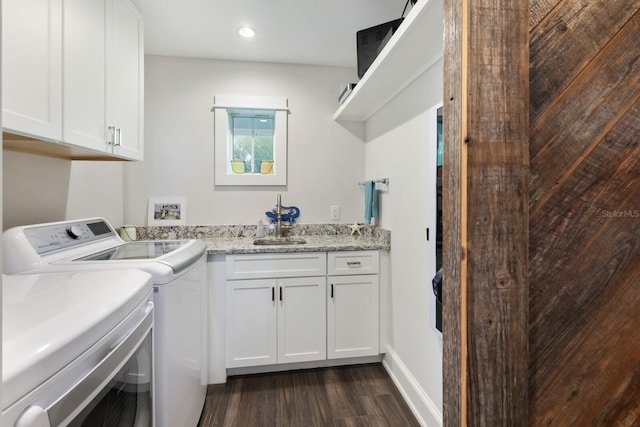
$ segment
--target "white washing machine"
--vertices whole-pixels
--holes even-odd
[[[208,379],[207,344],[207,312],[206,243],[196,240],[158,241],[142,241],[126,242],[121,239],[112,226],[103,218],[85,219],[17,227],[5,231],[3,238],[5,273],[18,274],[37,272],[87,271],[137,268],[149,273],[153,277],[155,318],[154,335],[155,377],[154,392],[156,423],[157,427],[196,426],[204,404]]]
[[[153,427],[153,402],[151,390],[153,378],[152,345],[153,312],[151,275],[138,270],[3,276],[2,291],[3,340],[2,363],[2,416],[0,424],[4,426],[27,427],[116,425],[134,427]]]

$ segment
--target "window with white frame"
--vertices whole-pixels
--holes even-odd
[[[214,152],[215,156],[214,167],[215,185],[286,185],[287,181],[287,121],[288,111],[286,98],[235,96],[215,96],[214,101]]]

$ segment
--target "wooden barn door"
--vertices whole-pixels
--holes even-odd
[[[444,308],[444,426],[640,426],[640,160],[640,0],[445,0],[445,80],[444,225]],[[529,87],[520,83],[527,70]]]
[[[529,417],[531,426],[640,426],[640,0],[530,0],[530,154],[529,373]]]

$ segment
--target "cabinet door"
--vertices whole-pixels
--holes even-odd
[[[278,363],[300,362],[326,359],[326,277],[307,277],[305,278],[294,278],[278,279],[279,290],[278,301]]]
[[[138,160],[143,160],[143,64],[144,59],[143,46],[143,19],[131,1],[127,0],[110,0],[113,8],[110,12],[111,28],[108,62],[108,109],[107,124],[115,129],[113,153],[124,158]]]
[[[328,329],[327,333],[328,359],[367,356],[379,354],[379,305],[378,290],[379,284],[378,275],[355,275],[353,276],[343,276],[329,277],[327,318]]]
[[[63,99],[64,111],[63,124],[64,142],[81,147],[103,152],[110,150],[107,143],[106,114],[106,9],[105,0],[64,0],[64,24],[63,33],[64,57],[64,92]]]
[[[276,347],[277,343],[276,284],[275,280],[258,280],[226,281],[226,368],[275,364],[277,360]]]
[[[48,140],[59,141],[62,135],[62,0],[3,0],[2,5],[2,123],[4,130],[17,134]]]

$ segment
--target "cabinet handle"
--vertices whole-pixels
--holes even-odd
[[[361,262],[359,261],[348,261],[347,264],[350,267],[356,267],[361,265]]]
[[[117,146],[121,146],[122,138],[122,129],[120,128],[115,128],[116,136],[114,139],[115,140],[114,145]]]
[[[279,300],[282,301],[283,301],[283,289],[281,286],[279,289]]]
[[[116,144],[116,127],[114,126],[108,126],[108,130],[110,134],[110,139],[108,139],[107,144],[115,146]]]
[[[334,299],[334,284],[331,284],[330,287],[330,298]]]
[[[271,291],[272,291],[271,293],[271,297],[272,301],[275,301],[275,286],[272,286]]]

